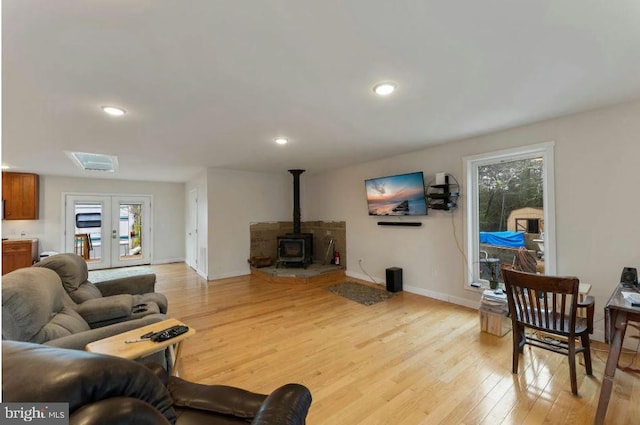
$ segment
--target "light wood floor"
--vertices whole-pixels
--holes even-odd
[[[238,386],[252,391],[266,393],[287,382],[300,382],[311,390],[313,401],[308,417],[308,425],[388,424],[392,425],[445,424],[591,424],[596,407],[607,353],[602,343],[593,352],[594,377],[586,377],[582,363],[578,367],[579,398],[571,395],[567,357],[527,346],[521,362],[521,373],[511,374],[511,333],[502,338],[479,332],[478,311],[404,292],[387,301],[366,307],[325,290],[330,284],[292,285],[271,283],[249,276],[207,282],[182,263],[152,266],[158,275],[157,290],[166,294],[169,300],[169,314],[195,328],[198,335],[183,342],[182,378],[198,382]],[[607,418],[609,424],[640,424],[640,374],[618,370]],[[630,363],[632,356],[626,355],[620,364]],[[640,360],[631,365],[640,369]]]

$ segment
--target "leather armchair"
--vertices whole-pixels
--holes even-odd
[[[303,425],[311,402],[311,394],[307,388],[299,384],[286,384],[268,395],[255,394],[238,388],[224,386],[195,384],[176,377],[168,377],[165,371],[158,367],[151,369],[140,363],[115,357],[12,341],[2,341],[3,402],[69,402],[70,424],[108,424],[113,425],[128,424],[227,425],[249,423],[256,425]]]

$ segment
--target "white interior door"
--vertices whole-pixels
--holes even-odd
[[[66,194],[65,199],[65,251],[78,253],[86,260],[89,269],[97,269],[128,266],[132,265],[149,264],[151,260],[151,196],[83,195],[74,195]]]
[[[197,245],[198,241],[197,232],[197,189],[194,189],[189,192],[188,209],[187,217],[188,217],[187,229],[186,254],[186,261],[188,266],[197,270]]]

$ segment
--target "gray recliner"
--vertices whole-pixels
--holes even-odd
[[[30,267],[16,270],[7,274],[2,277],[2,339],[36,343],[80,350],[84,350],[86,344],[167,319],[164,314],[152,314],[113,324],[92,329],[89,323],[76,311],[77,307],[63,288],[60,278],[55,272],[46,268]],[[103,309],[100,314],[109,314],[108,309]]]
[[[106,325],[129,319],[135,318],[135,313],[142,315],[167,312],[168,304],[165,294],[154,292],[156,276],[152,273],[131,276],[95,283],[88,281],[88,271],[86,262],[81,256],[71,253],[64,253],[48,257],[34,265],[34,267],[47,268],[57,273],[65,290],[73,301],[78,304],[78,312],[86,318],[85,314],[97,313],[98,306],[119,304],[123,313],[119,317],[107,318],[100,322],[91,317],[87,320],[93,327]]]

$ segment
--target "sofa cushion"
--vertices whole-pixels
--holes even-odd
[[[60,277],[66,291],[69,292],[75,291],[80,285],[88,280],[88,270],[85,260],[80,256],[69,253],[64,253],[48,257],[33,265],[36,267],[41,267],[50,269],[56,272]]]
[[[90,280],[99,290],[103,296],[108,296],[123,293],[129,293],[133,295],[140,294],[151,293],[155,291],[155,287],[156,277],[155,273],[145,273],[141,274],[135,274],[104,280]]]
[[[102,297],[102,295],[98,288],[96,288],[91,282],[87,281],[81,284],[80,284],[78,288],[74,290],[69,292],[69,296],[78,304],[80,304],[93,299],[98,299]]]
[[[123,294],[104,298],[91,299],[77,306],[77,311],[91,326],[93,323],[118,321],[128,316],[132,315],[133,299],[133,295]]]
[[[73,303],[64,290],[58,276],[54,271],[44,268],[30,267],[16,270],[2,277],[2,318],[3,338],[14,340],[42,343],[52,339],[89,329],[88,325],[73,309]]]
[[[71,308],[66,306],[52,317],[50,321],[32,338],[31,342],[42,343],[91,329],[85,320],[75,311]]]

